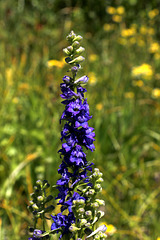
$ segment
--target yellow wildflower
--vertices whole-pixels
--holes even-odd
[[[97,105],[96,103],[96,109],[98,110],[102,110],[103,106],[103,104],[102,103],[98,103]]]
[[[136,42],[136,38],[135,37],[131,37],[130,39],[129,37],[129,41],[131,44],[135,44]]]
[[[133,86],[142,87],[144,84],[142,80],[137,80],[136,82],[136,80],[132,82],[133,84]]]
[[[87,82],[91,85],[95,85],[97,81],[97,80],[96,76],[94,72],[89,72],[88,76],[89,78],[89,82]]]
[[[160,48],[159,44],[157,42],[153,42],[150,47],[149,50],[150,53],[154,53],[158,52],[158,51]]]
[[[114,30],[115,29],[115,25],[113,24],[106,24],[108,23],[104,24],[103,28],[105,32],[106,31],[108,32]]]
[[[125,98],[132,99],[134,98],[134,93],[132,92],[126,92],[125,94]]]
[[[10,87],[13,83],[13,69],[11,68],[7,68],[5,72],[7,82]]]
[[[146,26],[141,26],[140,29],[140,33],[144,35],[147,33],[147,29]]]
[[[159,237],[155,240],[160,240],[160,237]]]
[[[92,62],[96,61],[98,58],[99,57],[95,54],[91,54],[90,56],[89,54],[89,61]]]
[[[123,15],[125,12],[125,8],[123,6],[119,6],[116,11],[119,15]]]
[[[130,28],[126,29],[123,29],[121,32],[121,36],[124,37],[128,37],[132,36],[136,33],[136,29],[134,28]]]
[[[156,88],[152,90],[152,97],[155,98],[160,98],[160,88]]]
[[[47,63],[48,67],[50,68],[54,66],[60,68],[62,68],[64,65],[64,63],[65,62],[56,60],[52,59],[54,60],[49,60]]]
[[[13,103],[17,104],[19,101],[20,100],[16,97],[15,96],[12,100]]]
[[[113,21],[118,23],[122,21],[122,16],[117,15],[113,15],[112,18]]]
[[[126,45],[127,43],[127,39],[123,38],[119,38],[118,41],[121,45]]]
[[[149,28],[148,31],[149,36],[150,35],[154,35],[155,33],[155,32],[154,28]]]
[[[156,60],[160,60],[160,53],[155,53],[154,57],[155,59]]]
[[[152,19],[159,14],[159,10],[158,9],[154,9],[148,12],[148,14],[149,18]]]
[[[114,7],[110,6],[106,8],[107,13],[109,13],[111,15],[115,14],[116,10]]]
[[[132,71],[132,75],[133,77],[137,77],[141,76],[145,78],[145,79],[149,79],[151,78],[153,74],[153,70],[151,65],[144,63],[142,65],[135,67],[133,67]]]

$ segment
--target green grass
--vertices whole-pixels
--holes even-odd
[[[93,116],[89,123],[95,128],[96,138],[96,151],[88,154],[88,160],[94,160],[95,165],[104,173],[104,179],[102,196],[106,203],[106,213],[103,221],[116,227],[118,231],[109,239],[118,240],[144,240],[155,239],[160,236],[159,223],[160,210],[158,207],[160,203],[159,199],[160,189],[160,132],[159,128],[160,112],[160,98],[153,98],[151,93],[153,88],[160,88],[159,77],[158,78],[160,64],[148,51],[149,44],[157,40],[156,33],[150,37],[144,37],[145,44],[143,47],[129,44],[122,45],[117,42],[124,23],[116,24],[116,29],[110,33],[105,32],[102,28],[93,33],[86,33],[85,28],[79,21],[85,22],[82,9],[75,9],[72,15],[68,14],[65,19],[60,11],[49,15],[48,21],[39,26],[38,10],[34,11],[35,16],[31,16],[29,9],[18,13],[11,5],[11,15],[6,14],[7,4],[1,2],[3,17],[2,21],[5,26],[4,18],[7,20],[7,27],[2,29],[2,40],[0,44],[0,111],[1,115],[0,122],[0,180],[1,184],[0,197],[0,239],[8,239],[12,240],[27,239],[27,227],[31,224],[32,218],[27,209],[29,195],[32,191],[35,181],[39,178],[48,180],[53,186],[58,178],[57,170],[61,160],[57,152],[61,144],[59,139],[61,128],[59,121],[63,108],[61,104],[59,83],[66,72],[66,68],[58,68],[48,69],[46,64],[49,59],[59,60],[63,57],[62,48],[66,46],[65,37],[71,29],[85,37],[82,45],[86,48],[86,59],[81,74],[90,74],[94,72],[97,82],[88,84],[87,91],[87,96],[90,107],[90,112]],[[151,80],[143,80],[144,87],[133,87],[132,67],[140,65],[146,62],[153,67],[154,73]],[[97,59],[92,62],[89,57],[96,53]],[[144,22],[137,22],[139,27]],[[13,28],[13,35],[9,34]],[[127,98],[128,91],[131,97]]]

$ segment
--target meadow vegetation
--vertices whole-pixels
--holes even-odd
[[[160,235],[159,223],[160,219],[160,158],[160,48],[159,36],[160,10],[156,1],[139,1],[133,0],[101,1],[92,5],[84,1],[41,1],[35,0],[29,1],[21,0],[15,1],[8,0],[0,2],[1,27],[0,40],[0,110],[1,114],[0,125],[0,240],[18,240],[27,239],[27,228],[31,221],[31,215],[27,209],[30,194],[37,179],[47,179],[53,186],[58,178],[57,170],[60,163],[58,151],[60,147],[60,136],[61,126],[59,122],[63,107],[60,103],[60,85],[62,78],[66,73],[66,66],[62,49],[67,46],[65,38],[72,29],[84,37],[83,44],[86,50],[86,60],[82,70],[90,78],[87,88],[87,97],[93,117],[90,121],[95,129],[96,137],[95,145],[97,151],[89,154],[88,159],[94,159],[95,165],[104,173],[104,179],[102,196],[106,203],[104,222],[108,225],[108,239],[119,240],[156,240]]]

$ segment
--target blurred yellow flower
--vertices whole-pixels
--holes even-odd
[[[132,92],[126,92],[125,94],[125,98],[132,99],[134,98],[134,93]]]
[[[159,14],[159,10],[158,9],[154,9],[148,12],[148,14],[149,18],[152,19]]]
[[[119,15],[123,15],[125,12],[125,8],[123,6],[119,6],[116,10],[116,11]]]
[[[129,37],[129,41],[131,44],[135,44],[136,42],[136,38],[135,37],[131,37],[130,39]]]
[[[130,28],[126,29],[123,29],[121,32],[121,36],[124,37],[128,37],[132,36],[136,33],[136,29],[134,28]]]
[[[150,35],[154,35],[155,33],[155,32],[154,28],[149,28],[148,31],[149,36]]]
[[[98,58],[99,57],[95,54],[90,54],[89,57],[89,61],[92,62],[96,61]]]
[[[104,30],[105,31],[109,31],[107,32],[114,30],[115,29],[115,25],[113,24],[106,24],[108,23],[104,24],[103,28]]]
[[[160,60],[160,53],[155,53],[154,56],[155,61],[156,60]]]
[[[112,18],[113,21],[118,23],[122,21],[122,16],[117,15],[113,15]]]
[[[159,48],[160,50],[160,44],[159,46],[158,42],[154,42],[150,45],[149,50],[150,53],[154,53],[158,52]]]
[[[143,39],[139,38],[137,40],[137,45],[141,47],[143,47],[145,45],[145,41]]]
[[[110,6],[106,8],[106,12],[112,15],[113,14],[115,14],[116,10],[114,7]]]
[[[104,222],[103,221],[102,225],[106,225],[107,229],[105,233],[111,236],[112,235],[117,231],[116,227],[111,224],[108,224]]]
[[[146,26],[141,26],[140,29],[140,33],[144,35],[147,33],[147,29]]]
[[[118,40],[118,44],[119,43],[122,45],[126,45],[127,43],[127,39],[123,38],[119,38]]]
[[[156,88],[152,90],[152,97],[155,98],[160,98],[160,88]]]
[[[142,65],[135,67],[133,67],[132,72],[132,76],[135,77],[140,77],[138,76],[144,77],[144,78],[149,80],[152,76],[153,74],[153,70],[151,65],[144,63]]]
[[[7,68],[5,72],[7,82],[10,87],[13,83],[13,69],[11,68]]]
[[[13,103],[17,104],[19,101],[20,100],[16,97],[15,96],[12,100]]]
[[[65,63],[62,61],[64,60],[60,61],[56,60],[52,59],[54,60],[50,60],[47,62],[47,66],[50,68],[54,66],[60,68],[62,68],[63,67]]]
[[[135,86],[142,87],[144,84],[142,80],[136,80],[132,82],[133,86]]]
[[[95,85],[97,81],[97,80],[96,76],[94,72],[89,72],[88,75],[89,79],[88,83],[91,85]]]
[[[155,240],[160,240],[160,237],[159,237]]]
[[[98,110],[102,110],[103,106],[103,104],[102,103],[98,103],[97,105],[96,103],[96,109]]]

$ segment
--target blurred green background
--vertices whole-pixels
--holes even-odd
[[[96,1],[74,0],[6,0],[0,2],[0,112],[0,204],[0,240],[18,240],[27,239],[27,227],[32,223],[32,217],[27,208],[30,194],[37,179],[47,179],[53,186],[58,178],[57,170],[61,160],[57,151],[61,148],[60,135],[61,128],[59,121],[63,108],[61,104],[59,85],[67,70],[62,49],[67,46],[66,36],[72,30],[84,37],[82,44],[86,49],[85,56],[86,60],[83,64],[81,75],[85,74],[89,76],[90,80],[87,87],[87,96],[90,107],[90,112],[93,116],[89,124],[95,128],[96,138],[96,151],[88,154],[88,160],[93,160],[95,164],[104,173],[104,179],[102,197],[106,202],[106,213],[103,221],[111,226],[112,230],[108,232],[108,238],[115,240],[156,240],[160,235],[160,207],[160,152],[160,41],[160,3],[156,0],[139,1],[135,0],[100,0]],[[49,59],[54,61],[48,63]]]

